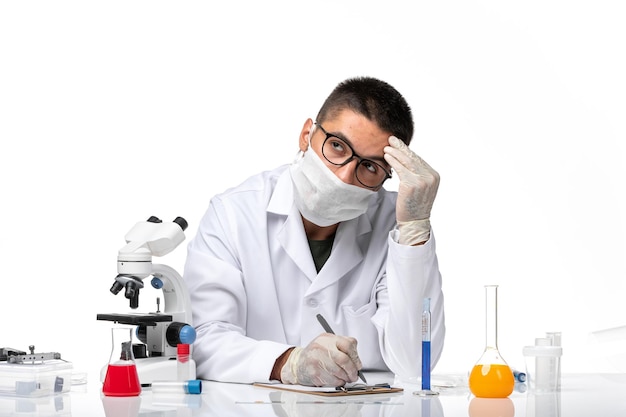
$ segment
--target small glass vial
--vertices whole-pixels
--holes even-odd
[[[152,391],[154,395],[163,394],[173,395],[180,394],[178,395],[187,394],[201,394],[202,390],[202,384],[201,380],[190,380],[186,381],[154,381],[151,386]]]
[[[187,381],[195,379],[195,371],[193,368],[193,363],[190,356],[190,344],[181,343],[177,345],[177,381]]]

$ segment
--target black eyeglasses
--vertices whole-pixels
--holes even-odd
[[[380,164],[371,160],[362,158],[355,153],[353,149],[345,140],[327,132],[319,123],[315,122],[315,125],[319,127],[326,136],[322,146],[322,154],[327,161],[336,166],[344,166],[354,159],[358,159],[358,163],[355,172],[357,180],[364,186],[368,188],[375,189],[381,186],[387,179],[392,177],[392,174]]]

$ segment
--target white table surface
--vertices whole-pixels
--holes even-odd
[[[87,383],[73,386],[69,393],[36,399],[0,398],[0,416],[95,416],[118,417],[223,416],[331,417],[390,416],[445,416],[449,417],[464,416],[476,417],[507,416],[577,417],[582,416],[626,416],[626,374],[563,374],[561,392],[534,396],[525,390],[525,385],[519,384],[509,398],[500,400],[479,399],[472,396],[467,386],[467,379],[461,375],[432,375],[432,388],[439,392],[438,396],[426,398],[414,394],[421,386],[394,381],[393,375],[382,373],[365,373],[369,383],[392,382],[404,388],[404,392],[393,394],[363,395],[348,397],[324,397],[263,388],[242,384],[232,384],[203,381],[203,394],[174,397],[155,396],[146,388],[139,397],[127,398],[114,398],[101,396],[101,386],[96,375],[89,375]]]

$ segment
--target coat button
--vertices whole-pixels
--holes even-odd
[[[309,298],[311,299],[308,299],[307,303],[309,307],[317,307],[319,304],[318,300],[314,298]]]

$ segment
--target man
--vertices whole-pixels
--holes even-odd
[[[439,174],[408,148],[413,134],[412,113],[404,98],[388,83],[364,76],[341,82],[325,101],[315,121],[307,118],[299,135],[300,156],[293,164],[251,177],[242,184],[213,198],[194,238],[189,244],[184,276],[189,289],[197,338],[194,349],[198,378],[243,383],[276,381],[313,386],[339,386],[357,380],[357,370],[390,370],[405,378],[421,375],[421,319],[423,298],[431,298],[433,365],[441,355],[445,330],[441,280],[429,218],[439,183]],[[398,193],[382,188],[394,170],[400,179]],[[315,315],[324,316],[337,335],[324,332]]]

